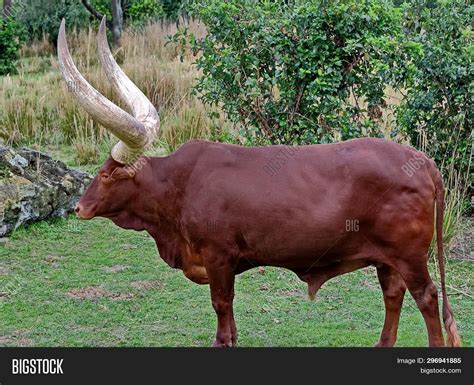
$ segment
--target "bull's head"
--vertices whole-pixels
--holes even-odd
[[[68,85],[72,85],[73,94],[77,101],[88,113],[92,118],[114,134],[120,141],[113,147],[110,157],[101,168],[76,207],[76,212],[79,217],[85,219],[90,219],[96,216],[114,216],[126,201],[132,201],[138,193],[135,181],[136,169],[135,165],[146,148],[153,140],[159,129],[160,124],[158,112],[150,101],[124,73],[114,59],[107,42],[106,31],[106,22],[104,17],[101,23],[98,35],[98,41],[100,60],[106,76],[122,99],[128,106],[132,113],[131,115],[113,103],[91,86],[80,73],[74,64],[67,45],[64,19],[61,24],[58,40],[58,55],[61,72]]]

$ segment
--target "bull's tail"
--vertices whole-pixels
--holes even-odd
[[[444,259],[443,238],[444,199],[444,188],[442,178],[440,173],[435,165],[434,170],[433,180],[436,190],[436,228],[437,248],[442,294],[442,311],[445,328],[447,334],[446,345],[450,347],[460,347],[461,343],[453,313],[449,303],[446,291]]]

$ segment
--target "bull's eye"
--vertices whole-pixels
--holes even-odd
[[[105,173],[103,173],[101,174],[101,178],[103,181],[107,181],[109,178],[109,174]]]

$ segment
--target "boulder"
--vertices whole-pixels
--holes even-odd
[[[0,237],[5,236],[15,229],[24,224],[53,217],[65,216],[68,212],[72,212],[76,203],[91,180],[90,176],[86,173],[68,168],[63,162],[52,159],[49,155],[25,148],[18,150],[0,145]]]

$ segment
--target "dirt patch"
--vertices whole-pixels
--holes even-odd
[[[156,281],[135,281],[130,284],[131,287],[138,290],[145,290],[158,289],[162,287],[164,285],[159,281],[154,280]]]
[[[461,225],[461,228],[458,234],[451,244],[449,251],[449,256],[453,258],[472,261],[474,262],[474,217],[470,217],[465,219]]]
[[[46,258],[45,256],[45,261],[49,263],[54,263],[59,261],[65,258],[63,256],[49,255]]]
[[[31,339],[27,338],[20,338],[15,342],[15,346],[22,347],[29,347],[33,346],[33,342]]]
[[[116,265],[104,267],[101,270],[107,273],[117,273],[121,271],[125,270],[130,267],[129,266],[121,265],[117,264],[119,265]]]
[[[6,336],[0,336],[0,346],[9,344],[12,340],[10,337]]]
[[[74,299],[80,299],[91,300],[95,299],[106,298],[114,300],[128,300],[133,298],[135,296],[131,293],[120,293],[110,292],[99,286],[91,287],[72,289],[66,294],[70,297]]]
[[[10,269],[6,267],[0,266],[0,275],[6,275],[10,274]]]
[[[100,287],[88,287],[84,288],[81,288],[73,289],[68,292],[68,294],[71,298],[78,299],[88,299],[105,298],[108,292],[107,291]]]
[[[265,283],[264,283],[259,286],[259,290],[264,291],[269,291],[271,288],[269,284]]]
[[[29,347],[33,346],[33,341],[29,338],[27,338],[28,332],[25,330],[19,330],[13,332],[9,335],[5,336],[0,336],[0,346],[26,347]]]
[[[298,297],[302,298],[306,298],[307,294],[306,290],[301,287],[290,287],[288,288],[283,288],[276,290],[276,291],[275,295],[280,296],[288,297],[291,298],[296,298]]]
[[[53,255],[49,255],[45,257],[43,262],[47,264],[51,267],[55,269],[59,269],[61,266],[60,261],[61,261],[65,258],[62,256]]]
[[[107,295],[107,298],[109,298],[113,300],[130,300],[134,298],[134,294],[132,293],[118,293],[112,292]]]
[[[126,250],[133,249],[137,249],[138,247],[138,245],[130,244],[123,244],[121,245],[122,249]]]

